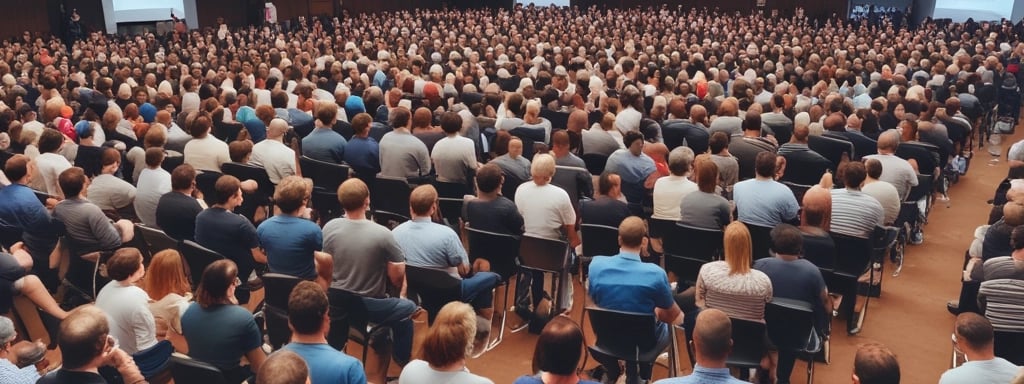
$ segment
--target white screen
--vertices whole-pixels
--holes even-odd
[[[525,6],[532,3],[536,6],[553,6],[566,7],[570,6],[570,0],[516,0],[516,4],[521,4]]]
[[[1012,9],[1014,4],[1014,0],[937,0],[933,17],[937,19],[948,18],[955,22],[960,22],[964,21],[968,18],[972,18],[976,21],[998,20],[1002,18],[1011,18]]]
[[[184,7],[183,0],[112,0],[115,23],[132,22],[141,22],[169,20],[172,10],[177,17],[184,18]]]

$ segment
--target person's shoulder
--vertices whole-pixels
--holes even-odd
[[[516,379],[512,384],[543,384],[543,381],[534,375],[523,375]],[[589,383],[588,381],[580,380],[578,383],[582,384]]]

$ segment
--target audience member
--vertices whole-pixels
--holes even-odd
[[[104,211],[120,213],[127,207],[130,212],[137,194],[136,187],[115,175],[121,170],[121,154],[117,149],[107,148],[102,152],[101,163],[102,167],[99,175],[92,178],[87,191],[91,201]],[[130,215],[134,217],[134,212]]]
[[[273,119],[267,129],[267,135],[266,139],[255,144],[252,149],[250,163],[256,166],[263,167],[266,171],[270,181],[274,184],[278,184],[286,177],[297,174],[297,169],[295,151],[283,142],[289,128],[286,121],[279,119]],[[311,153],[314,149],[308,149]]]
[[[302,154],[316,160],[332,163],[341,163],[344,159],[345,152],[347,145],[347,140],[332,129],[337,118],[338,110],[338,105],[329,101],[321,101],[316,104],[316,128],[302,139]],[[268,131],[274,126],[275,122],[271,121]]]
[[[382,138],[379,145],[381,171],[380,175],[388,177],[401,179],[418,178],[429,174],[432,169],[429,152],[425,144],[411,133],[411,114],[408,109],[398,108],[391,111],[390,122],[394,130],[385,134]]]
[[[654,184],[653,195],[653,213],[650,218],[664,220],[679,221],[681,217],[682,201],[687,195],[698,190],[698,185],[689,179],[690,174],[694,160],[694,153],[689,147],[678,147],[670,151],[668,165],[671,175],[659,178]]]
[[[939,380],[939,384],[974,383],[980,382],[991,383],[1008,383],[1020,372],[1020,367],[994,354],[994,333],[992,325],[988,319],[976,313],[966,312],[957,316],[954,328],[954,347],[956,351],[965,355],[965,362],[961,365],[943,373]]]
[[[513,384],[554,384],[558,383],[577,384],[598,384],[594,382],[580,379],[577,372],[580,357],[584,352],[584,335],[579,326],[568,317],[564,316],[557,316],[547,323],[538,337],[533,356],[532,364],[533,372],[538,372],[534,375],[525,375],[518,378]]]
[[[726,226],[724,233],[724,260],[710,262],[701,267],[696,284],[696,305],[701,308],[714,308],[722,310],[731,318],[760,322],[764,321],[764,304],[770,301],[773,296],[772,284],[768,276],[761,271],[751,268],[751,245],[750,234],[743,222],[734,222]]]
[[[312,183],[307,179],[303,179],[297,176],[287,176],[277,185],[273,200],[282,212],[262,222],[256,232],[260,246],[265,254],[270,271],[309,280],[315,280],[325,289],[330,285],[333,268],[332,256],[323,252],[323,234],[319,226],[309,219],[309,211],[307,207],[313,188]]]
[[[214,205],[199,213],[195,220],[195,242],[213,251],[234,262],[240,277],[248,282],[258,264],[267,264],[267,257],[260,245],[256,229],[249,220],[234,212],[235,208],[242,204],[243,196],[240,181],[232,175],[222,175],[215,183]],[[239,303],[244,304],[248,303],[250,294],[248,284],[233,290]]]
[[[700,312],[697,318],[691,343],[695,353],[696,362],[692,373],[688,376],[658,380],[655,384],[694,384],[703,383],[726,384],[740,384],[745,382],[732,377],[730,370],[726,365],[726,361],[732,350],[733,343],[732,334],[732,325],[729,317],[725,312],[715,309],[708,309]]]
[[[854,361],[853,375],[852,379],[854,384],[899,384],[900,380],[900,370],[896,355],[883,345],[876,343],[860,345],[857,350]]]
[[[159,227],[156,217],[157,210],[161,197],[165,194],[172,191],[172,175],[161,167],[166,153],[160,148],[150,148],[145,151],[145,167],[137,177],[138,185],[133,204],[135,213],[141,222],[147,226],[155,228]]]
[[[352,122],[353,136],[346,145],[346,149],[344,155],[344,161],[350,166],[357,176],[366,179],[375,177],[381,170],[380,163],[379,146],[376,140],[369,136],[372,122],[372,117],[368,114],[362,113],[352,117]]]
[[[876,159],[865,159],[864,164],[867,176],[861,188],[862,192],[875,198],[881,205],[884,212],[884,217],[883,222],[887,225],[892,225],[898,216],[901,206],[901,198],[899,193],[893,185],[879,179],[882,172],[882,165],[880,161]]]
[[[479,167],[477,163],[475,144],[471,139],[461,136],[462,119],[457,112],[447,112],[441,116],[441,126],[446,136],[438,141],[432,148],[431,155],[437,176],[438,181],[443,182],[465,184],[471,172],[476,172]]]
[[[12,320],[4,316],[0,316],[0,378],[4,383],[15,384],[34,384],[39,380],[41,370],[34,364],[22,365],[18,363],[21,358],[17,350],[28,347],[33,353],[46,352],[45,346],[33,343],[27,341],[15,342],[18,336]]]
[[[107,383],[107,379],[100,375],[99,368],[106,366],[113,366],[124,382],[133,384],[146,382],[131,356],[118,347],[118,340],[111,335],[106,314],[96,306],[87,304],[79,307],[69,313],[60,325],[58,341],[62,364],[60,369],[51,372],[39,379],[38,384],[83,383]]]
[[[598,179],[598,194],[594,200],[586,200],[581,203],[580,214],[582,223],[608,226],[617,228],[625,218],[630,217],[630,210],[625,202],[621,192],[621,179],[619,175],[612,172],[605,171]]]
[[[864,239],[870,239],[876,227],[884,225],[885,213],[880,204],[875,198],[862,192],[861,187],[866,176],[866,171],[863,163],[855,161],[844,163],[839,172],[842,177],[845,188],[831,190],[832,207],[830,229],[832,233]]]
[[[196,232],[195,228],[197,215],[203,211],[205,205],[200,197],[201,194],[196,186],[197,171],[190,165],[184,164],[175,168],[171,174],[171,183],[172,191],[166,193],[161,196],[157,204],[156,217],[157,225],[170,237],[177,240],[194,240]]]
[[[360,361],[334,348],[327,344],[327,336],[330,325],[329,300],[324,288],[313,282],[300,282],[292,291],[288,300],[288,321],[292,331],[291,342],[284,346],[283,350],[271,355],[265,365],[269,365],[274,356],[282,352],[295,352],[308,366],[310,383],[366,384],[366,378]]]
[[[764,151],[757,154],[756,169],[756,178],[740,182],[735,185],[733,194],[738,220],[746,224],[762,227],[773,227],[784,222],[794,222],[797,218],[799,207],[791,190],[773,179],[776,172],[777,155],[769,151]]]
[[[732,208],[728,201],[716,192],[719,178],[718,167],[713,159],[713,155],[704,154],[697,157],[694,163],[694,179],[699,189],[685,195],[680,203],[680,224],[697,228],[712,230],[721,230],[732,220]]]
[[[642,152],[645,142],[642,134],[636,131],[625,132],[623,142],[627,149],[621,149],[609,156],[605,169],[606,172],[613,172],[619,175],[622,181],[622,191],[631,207],[631,212],[637,215],[641,213],[642,200],[652,186],[657,176],[655,163],[651,158]]]
[[[428,332],[422,344],[418,359],[409,362],[403,369],[398,381],[401,384],[459,383],[472,384],[494,384],[490,379],[470,373],[466,365],[466,359],[473,349],[473,343],[477,330],[477,322],[473,310],[469,305],[458,302],[450,302],[443,307]]]
[[[294,352],[283,350],[275,353],[268,357],[259,370],[255,382],[257,384],[306,384],[312,382],[312,376],[309,368],[301,356]]]

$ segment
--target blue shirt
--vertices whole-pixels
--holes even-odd
[[[628,201],[639,204],[643,197],[645,189],[644,184],[649,176],[657,171],[655,163],[650,157],[643,153],[639,156],[635,156],[627,149],[620,149],[610,155],[605,168],[607,172],[614,172],[620,176],[622,184],[622,190]]]
[[[595,256],[589,266],[589,286],[588,291],[595,304],[606,309],[647,314],[653,314],[655,308],[671,308],[675,303],[666,273],[658,265],[642,262],[638,254],[630,253],[621,253],[615,256]]]
[[[332,163],[340,164],[344,159],[347,142],[344,137],[329,128],[316,128],[308,135],[302,139],[302,154],[316,160]]]
[[[462,264],[469,265],[468,257],[457,235],[450,227],[432,222],[429,218],[419,217],[406,222],[393,229],[393,235],[405,256],[407,265],[431,268],[441,268],[456,267]],[[452,275],[461,279],[456,271],[449,270]]]
[[[315,223],[309,220],[289,215],[278,214],[263,222],[257,229],[257,234],[260,243],[266,254],[270,271],[306,279],[313,279],[317,277],[313,252],[322,250],[323,236],[320,227]]]
[[[217,305],[207,308],[203,308],[197,303],[192,303],[181,317],[181,327],[189,348],[190,357],[213,365],[222,370],[229,370],[239,366],[240,358],[248,352],[261,346],[263,341],[260,331],[251,313],[243,307],[236,305]]]
[[[44,206],[35,195],[31,188],[20,184],[12,184],[0,190],[0,222],[33,234],[42,235],[50,233],[53,229],[54,222]]]
[[[366,384],[366,379],[361,362],[353,357],[339,351],[327,344],[308,344],[294,342],[284,345],[283,349],[291,351],[301,356],[309,367],[310,378],[311,384]]]
[[[266,138],[267,127],[261,120],[253,118],[242,122],[245,128],[248,132],[253,142],[254,143],[258,143]]]
[[[0,383],[11,384],[34,384],[41,377],[34,366],[27,366],[23,368],[19,368],[6,359],[0,359]]]
[[[791,221],[795,219],[799,210],[799,206],[791,190],[783,184],[772,180],[750,179],[734,184],[733,195],[739,222],[765,227],[773,227],[781,223]]]
[[[376,140],[371,137],[361,138],[354,135],[345,147],[344,156],[344,161],[354,170],[357,175],[373,177],[381,171],[379,160],[379,146]]]
[[[732,376],[731,376],[729,368],[705,368],[696,363],[693,373],[687,376],[659,380],[654,384],[744,384],[747,383]]]

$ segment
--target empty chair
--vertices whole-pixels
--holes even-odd
[[[466,226],[466,235],[469,247],[468,252],[469,259],[472,264],[478,259],[485,259],[490,263],[491,271],[497,273],[501,278],[499,286],[505,286],[504,299],[501,309],[501,322],[498,335],[488,343],[487,351],[492,349],[502,342],[503,337],[509,298],[509,283],[516,274],[518,269],[517,260],[519,252],[520,239],[516,236],[479,230]]]
[[[139,234],[148,247],[151,254],[155,254],[167,249],[178,249],[178,241],[172,238],[162,231],[162,230],[146,226],[140,223],[135,224],[137,234]]]
[[[595,343],[587,347],[595,357],[602,355],[625,361],[627,365],[639,363],[653,364],[659,355],[667,349],[669,353],[670,372],[675,371],[674,362],[676,361],[674,348],[667,348],[671,345],[669,337],[662,341],[659,335],[659,329],[662,325],[652,314],[625,312],[606,309],[590,305],[586,308],[596,339]]]
[[[803,301],[783,298],[775,298],[766,306],[765,317],[768,336],[779,352],[778,373],[781,381],[789,382],[788,377],[792,370],[796,358],[800,357],[807,361],[807,383],[813,383],[814,355],[822,350],[823,343],[818,331],[814,327],[814,319],[813,306],[809,303]]]
[[[668,228],[668,232],[663,234],[663,242],[665,257],[665,270],[672,272],[680,283],[684,283],[691,286],[695,285],[701,266],[708,262],[718,259],[723,247],[723,230],[710,230],[677,224]]]
[[[808,145],[810,149],[828,159],[832,163],[831,172],[836,173],[844,153],[850,158],[854,158],[854,147],[852,142],[834,137],[826,136],[820,136],[812,135],[808,137]]]
[[[360,296],[350,292],[334,288],[330,288],[327,293],[330,305],[330,330],[327,337],[329,345],[340,351],[345,350],[347,342],[351,339],[361,345],[363,350],[361,358],[365,366],[371,343],[373,339],[390,332],[390,328],[385,325],[368,323],[368,311]],[[389,357],[386,364],[391,363]]]
[[[267,273],[262,276],[265,292],[265,303],[263,310],[265,315],[267,336],[272,349],[276,350],[289,341],[291,336],[291,331],[288,324],[288,302],[291,292],[302,279],[292,276],[275,273]]]
[[[448,225],[457,229],[462,213],[462,208],[465,195],[472,194],[472,191],[466,184],[434,181],[433,184],[438,193],[439,199],[438,206],[442,218],[446,221]]]
[[[174,353],[171,357],[171,373],[175,383],[181,383],[227,384],[227,382],[222,372],[217,368],[210,364],[196,360],[182,354]]]
[[[378,176],[373,184],[370,195],[374,221],[391,229],[403,222],[410,220],[409,198],[410,194],[410,190],[408,182],[403,179],[391,178]]]
[[[730,318],[732,325],[732,336],[733,344],[731,352],[728,357],[726,363],[729,367],[739,368],[741,379],[745,379],[748,373],[750,368],[759,368],[762,358],[768,350],[766,343],[766,327],[764,323],[733,318]]]
[[[222,174],[218,172],[207,171],[203,171],[197,174],[195,181],[197,187],[202,192],[205,203],[209,206],[213,205],[213,199],[215,195],[215,190],[214,190],[216,182]]]
[[[447,271],[438,269],[406,265],[406,278],[410,297],[418,297],[420,306],[428,312],[428,324],[432,324],[442,307],[447,303],[461,300],[461,280],[451,275]]]
[[[535,272],[534,278],[542,278],[544,273],[552,274],[554,303],[553,312],[557,314],[565,310],[564,305],[567,288],[565,287],[568,282],[567,276],[570,256],[568,243],[564,241],[539,238],[530,236],[522,236],[519,251],[520,268]],[[538,300],[535,296],[534,301]]]
[[[840,312],[846,312],[847,326],[848,332],[852,334],[859,332],[863,316],[855,317],[855,305],[857,297],[858,285],[857,278],[869,269],[873,252],[871,239],[864,239],[832,233],[831,235],[836,244],[837,258],[831,280],[826,281],[830,292],[841,293],[843,297],[840,308]]]
[[[188,271],[190,274],[190,279],[193,283],[193,290],[197,286],[206,267],[216,261],[225,257],[214,251],[204,247],[190,240],[185,240],[181,242],[178,250],[184,259],[188,267]],[[247,276],[239,278],[247,278]]]
[[[313,207],[317,212],[321,222],[325,222],[342,214],[340,203],[337,199],[337,188],[349,177],[350,169],[347,165],[326,162],[302,156],[299,161],[304,176],[312,179],[314,186],[311,197]]]
[[[583,223],[581,226],[583,262],[581,262],[581,279],[585,279],[587,272],[587,265],[589,265],[589,260],[596,256],[613,256],[619,254],[618,233],[619,228],[601,225]]]
[[[593,175],[599,175],[603,173],[608,159],[608,156],[602,154],[594,153],[584,153],[581,157],[585,164],[589,172]]]
[[[750,232],[752,245],[752,260],[756,260],[764,258],[771,257],[769,250],[771,245],[771,238],[770,233],[773,228],[744,223]]]

